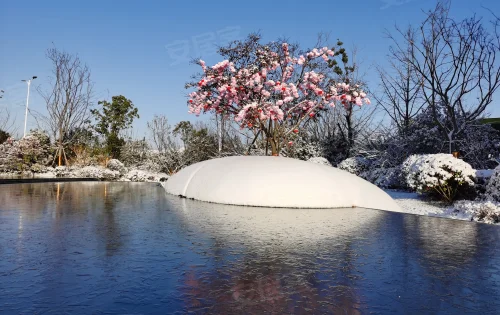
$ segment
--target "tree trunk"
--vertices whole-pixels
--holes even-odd
[[[62,147],[61,142],[59,142],[58,147],[59,147],[58,152],[58,166],[61,166],[62,164],[62,149],[63,151]]]
[[[216,120],[218,132],[218,153],[219,157],[221,157],[222,147],[222,142],[223,124],[223,117],[221,113],[221,121],[219,122],[217,113],[216,115]]]
[[[348,111],[347,115],[346,113],[347,134],[348,147],[347,152],[347,157],[351,157],[350,156],[354,142],[354,133],[352,123],[352,109],[351,107]]]
[[[58,162],[58,166],[61,166],[62,164],[63,144],[62,146],[63,140],[63,135],[62,128],[59,128],[59,139],[58,143],[59,151]]]
[[[269,138],[269,142],[271,146],[271,150],[272,156],[279,156],[279,149],[277,141],[273,138]]]

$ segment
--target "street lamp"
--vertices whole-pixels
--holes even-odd
[[[0,90],[0,93],[3,95],[0,95],[0,98],[4,97],[3,96],[4,90]]]
[[[24,127],[24,132],[23,139],[26,135],[27,120],[28,108],[29,101],[30,87],[31,81],[37,78],[37,76],[33,76],[32,79],[24,80],[22,80],[22,81],[27,83],[28,87],[27,97],[26,104],[25,118]]]

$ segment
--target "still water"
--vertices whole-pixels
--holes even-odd
[[[0,314],[169,314],[173,313],[258,314],[270,313],[397,314],[461,314],[465,313],[498,314],[500,309],[500,227],[481,224],[363,209],[309,210],[253,208],[215,205],[169,196],[159,185],[142,183],[81,183],[12,184],[0,186]]]

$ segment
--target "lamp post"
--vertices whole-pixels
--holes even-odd
[[[27,83],[28,87],[27,96],[26,104],[25,117],[24,128],[24,132],[23,139],[26,135],[27,120],[28,108],[29,101],[30,87],[31,81],[37,78],[37,76],[34,76],[30,79],[26,80],[22,80],[22,81]]]

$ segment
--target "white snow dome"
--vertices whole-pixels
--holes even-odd
[[[393,211],[402,211],[391,197],[378,187],[352,174],[332,167],[289,158],[265,156],[236,156],[215,159],[197,163],[183,169],[171,177],[164,185],[167,192],[171,194],[202,201],[223,204],[249,206],[288,208],[336,208],[357,207]]]

